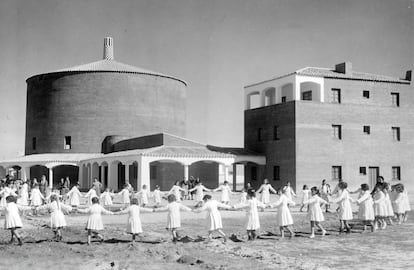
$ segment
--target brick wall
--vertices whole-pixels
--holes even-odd
[[[183,83],[176,80],[148,75],[116,73],[106,72],[108,73],[57,73],[34,77],[28,80],[27,98],[26,143],[25,150],[26,154],[43,153],[88,152],[100,152],[104,138],[109,135],[118,135],[134,137],[163,132],[167,132],[179,136],[185,136],[186,117],[185,112],[186,87]],[[65,136],[71,136],[72,149],[68,150],[63,149]],[[37,151],[32,150],[32,137],[37,137]]]

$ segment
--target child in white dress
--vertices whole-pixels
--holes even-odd
[[[286,193],[286,195],[289,200],[289,201],[293,201],[293,197],[296,197],[297,196],[293,190],[291,186],[291,183],[289,182],[288,181],[285,187],[286,189],[285,195]]]
[[[127,208],[118,212],[114,213],[114,214],[118,215],[119,214],[128,214],[127,225],[127,230],[126,228],[127,233],[131,234],[132,236],[132,243],[134,243],[137,235],[140,236],[143,232],[141,223],[140,214],[142,212],[154,212],[154,209],[147,208],[141,207],[138,204],[138,199],[136,198],[132,198],[131,201],[131,205]]]
[[[384,183],[384,187],[383,191],[385,196],[386,212],[386,214],[385,218],[387,222],[388,225],[392,225],[393,223],[392,219],[393,219],[395,215],[393,209],[391,200],[390,196],[391,190],[391,186],[388,184],[390,183]]]
[[[403,217],[405,212],[404,203],[404,187],[401,185],[397,184],[392,187],[393,189],[396,194],[395,198],[392,202],[393,208],[393,210],[396,215],[397,220],[397,224],[400,225],[403,221]]]
[[[36,207],[37,207],[43,204],[43,202],[45,199],[43,195],[40,191],[39,189],[39,185],[36,184],[31,191],[30,200],[30,205],[34,207]],[[34,208],[33,213],[35,215],[37,215],[38,214],[36,209]]]
[[[163,194],[160,190],[160,186],[158,185],[156,185],[152,195],[153,199],[154,199],[155,207],[159,207],[160,206],[162,202],[162,198]]]
[[[56,241],[61,241],[62,239],[62,231],[61,233],[62,228],[67,226],[67,224],[63,212],[67,212],[72,211],[72,207],[64,204],[60,202],[59,201],[58,195],[54,194],[53,193],[50,197],[51,203],[41,206],[38,207],[37,210],[48,210],[51,214],[50,219],[51,223],[51,227],[54,233],[54,237]]]
[[[189,191],[190,193],[194,191],[196,192],[195,197],[196,203],[195,207],[197,208],[202,206],[203,203],[204,191],[209,192],[211,192],[211,190],[207,188],[199,181],[194,188],[190,189]]]
[[[181,226],[181,218],[180,211],[188,211],[188,212],[192,211],[189,207],[185,206],[180,203],[176,201],[176,198],[174,194],[169,194],[167,198],[168,202],[168,205],[158,208],[154,208],[154,211],[158,212],[159,211],[168,211],[167,221],[167,225],[166,229],[170,231],[172,235],[172,239],[174,243],[179,240],[179,236],[177,231]]]
[[[79,190],[79,184],[77,184],[72,187],[72,188],[66,195],[68,200],[67,200],[70,206],[71,204],[72,208],[76,208],[79,207],[80,203],[80,199],[82,196],[81,192]]]
[[[90,246],[92,237],[94,237],[98,238],[102,243],[103,239],[103,236],[98,232],[104,229],[103,223],[102,220],[102,214],[113,215],[113,212],[107,210],[102,207],[99,203],[99,198],[97,197],[93,197],[92,200],[92,205],[89,207],[85,209],[77,209],[78,212],[83,213],[88,213],[89,215],[85,229],[88,231],[88,238],[87,242]]]
[[[408,192],[406,188],[403,184],[399,184],[402,186],[403,194],[403,207],[405,211],[404,212],[403,218],[403,222],[406,222],[408,218],[408,214],[411,210],[409,199]]]
[[[19,193],[19,195],[18,204],[26,206],[29,205],[29,200],[28,185],[26,181],[24,181],[20,188]]]
[[[148,188],[147,190],[147,185],[143,185],[141,191],[137,192],[136,195],[137,196],[140,198],[140,206],[141,204],[144,208],[149,203],[148,199],[150,194]]]
[[[375,231],[374,222],[375,217],[372,197],[369,190],[369,186],[366,184],[361,184],[359,198],[355,201],[359,206],[358,218],[363,222],[364,228],[364,233],[366,230],[368,225],[371,226],[371,231],[373,232]]]
[[[22,245],[23,243],[20,236],[17,232],[16,230],[21,228],[23,227],[21,219],[19,214],[19,210],[21,211],[26,210],[30,210],[31,208],[27,206],[23,206],[19,205],[16,204],[17,199],[18,198],[12,195],[10,195],[6,197],[6,205],[0,207],[0,211],[5,212],[5,219],[4,228],[10,230],[11,234],[11,239],[9,243],[13,243],[14,239],[15,236],[18,241],[19,245]]]
[[[305,205],[304,201],[307,201],[309,199],[311,191],[309,189],[307,185],[304,185],[302,191],[302,203],[300,208],[300,212],[302,212],[303,208]],[[307,211],[309,211],[309,205],[307,205]],[[319,194],[319,191],[318,192]]]
[[[2,197],[0,201],[0,206],[2,206],[2,207],[7,205],[7,201],[6,198],[11,195],[17,197],[17,195],[11,187],[13,185],[10,183],[9,185],[4,187],[4,188],[0,190],[0,196]]]
[[[308,209],[310,222],[311,226],[311,233],[310,238],[314,238],[315,236],[315,227],[316,227],[320,228],[322,232],[322,236],[326,235],[326,230],[321,226],[320,222],[324,221],[324,217],[321,205],[329,203],[320,197],[319,196],[319,191],[316,186],[315,186],[310,189],[312,197],[304,201],[303,200],[303,204],[308,205]]]
[[[83,196],[86,198],[87,198],[87,205],[91,206],[93,204],[92,201],[93,198],[97,197],[97,194],[95,188],[92,186],[88,192]]]
[[[266,179],[264,179],[264,182],[257,191],[256,193],[261,193],[261,202],[265,204],[269,204],[270,202],[270,192],[277,193],[275,189],[270,185],[268,180]]]
[[[283,237],[284,239],[284,231],[285,229],[289,231],[290,235],[291,239],[292,238],[296,235],[290,227],[292,224],[293,226],[293,221],[288,205],[290,204],[295,206],[295,202],[289,199],[286,194],[287,194],[288,190],[285,186],[282,190],[282,193],[277,202],[276,202],[272,204],[268,205],[268,207],[273,208],[277,208],[277,217],[276,222],[279,227],[282,239]]]
[[[171,194],[175,195],[176,201],[179,202],[181,201],[181,192],[185,192],[185,189],[181,188],[180,185],[180,181],[176,181],[174,185],[168,193],[169,194]]]
[[[241,191],[239,203],[244,204],[242,203],[246,203],[247,199],[247,193],[245,188],[244,187]]]
[[[267,206],[266,205],[256,199],[255,191],[251,188],[248,192],[247,198],[246,202],[238,204],[234,206],[234,209],[245,209],[246,211],[247,224],[246,227],[248,238],[248,240],[255,240],[256,238],[256,232],[260,227],[260,223],[258,211],[258,207],[263,209]]]
[[[112,197],[115,195],[111,192],[110,188],[106,188],[104,192],[102,193],[100,197],[100,201],[103,206],[107,208],[113,205]]]
[[[208,233],[208,240],[211,240],[213,232],[218,232],[223,238],[223,242],[225,243],[227,239],[225,234],[222,230],[223,226],[222,225],[222,221],[220,213],[218,209],[218,208],[231,209],[232,207],[226,204],[224,204],[212,199],[211,195],[204,195],[203,199],[204,203],[205,204],[201,207],[192,211],[197,212],[208,211],[208,216],[210,220],[210,227]]]
[[[231,188],[230,187],[228,183],[228,181],[224,181],[224,184],[215,189],[214,192],[220,191],[222,192],[221,201],[224,204],[229,204],[230,200],[230,194],[232,194]]]
[[[123,189],[116,195],[121,196],[121,201],[123,205],[123,209],[127,208],[130,204],[130,189],[128,184],[124,184]]]
[[[332,201],[330,202],[338,203],[339,212],[340,228],[340,233],[342,233],[345,229],[346,233],[351,233],[351,229],[349,223],[348,225],[348,221],[353,219],[352,208],[351,202],[355,201],[351,198],[347,189],[348,186],[346,182],[342,181],[338,183],[338,195],[330,200]]]
[[[383,190],[383,185],[377,185],[374,187],[373,196],[372,194],[374,205],[374,212],[375,218],[374,223],[374,227],[375,231],[381,225],[381,229],[385,229],[387,225],[385,218],[387,213],[386,207],[385,196],[385,195],[382,190]]]

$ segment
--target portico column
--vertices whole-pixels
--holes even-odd
[[[146,158],[142,157],[138,163],[138,189],[139,189],[144,185],[150,186],[150,177],[149,162]]]
[[[53,167],[50,167],[49,170],[49,187],[51,191],[53,188]]]
[[[105,166],[103,165],[100,166],[101,173],[101,177],[100,181],[102,184],[105,183]]]
[[[237,179],[237,164],[235,163],[233,163],[233,191],[236,191]]]
[[[189,180],[189,165],[184,165],[184,179],[185,181]]]
[[[21,172],[22,170],[22,180],[27,181],[25,180],[30,179],[30,167],[22,167]]]
[[[129,184],[130,182],[129,168],[131,163],[125,163],[125,181],[128,181]]]
[[[224,165],[224,179],[225,181],[229,181],[229,165]]]

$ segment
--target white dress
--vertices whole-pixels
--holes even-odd
[[[221,185],[221,186],[213,191],[217,192],[215,191],[220,191],[221,189],[222,194],[221,198],[221,202],[230,202],[230,194],[232,193],[231,189],[229,185]]]
[[[7,204],[6,197],[10,195],[17,196],[17,195],[12,189],[8,187],[4,187],[0,192],[0,196],[2,196],[2,197],[0,201],[0,206],[6,206]]]
[[[140,203],[141,205],[143,204],[147,204],[149,203],[148,199],[149,195],[149,191],[147,189],[143,189],[136,194],[137,195],[138,195],[140,199]]]
[[[111,206],[113,204],[112,197],[113,194],[110,192],[106,191],[102,193],[100,197],[100,201],[101,205],[106,206]]]
[[[168,211],[167,222],[167,229],[173,229],[180,228],[181,226],[181,217],[180,212],[181,210],[186,211],[191,211],[191,209],[190,208],[175,201],[170,203],[163,207],[157,209],[157,211]]]
[[[80,202],[81,194],[79,190],[75,185],[66,195],[68,196],[69,200],[69,205],[74,206],[79,206],[80,204]]]
[[[219,207],[227,209],[231,209],[231,206],[221,203],[215,200],[209,200],[200,208],[193,211],[198,212],[207,211],[207,218],[209,218],[210,222],[210,231],[213,231],[218,229],[222,229],[222,221],[220,213],[218,209],[218,207]]]
[[[285,194],[282,194],[278,200],[278,201],[270,205],[271,208],[275,207],[277,208],[277,212],[276,223],[278,226],[285,226],[292,225],[293,221],[291,213],[288,207],[288,203],[289,204],[295,205],[295,202],[294,202],[288,198]]]
[[[127,228],[127,233],[134,234],[138,234],[143,232],[140,217],[140,212],[153,212],[153,210],[148,208],[139,207],[138,205],[132,205],[127,208],[117,213],[128,213]]]
[[[64,216],[63,211],[68,212],[72,210],[72,207],[56,201],[54,201],[46,205],[41,206],[37,209],[42,210],[47,210],[51,212],[51,219],[50,217],[51,224],[51,228],[58,228],[67,226],[67,224]]]
[[[119,196],[121,196],[121,200],[123,204],[130,204],[130,193],[129,189],[125,188],[118,193]]]
[[[29,184],[25,183],[21,186],[20,191],[20,196],[18,200],[18,204],[27,206],[29,204],[28,200],[29,198],[28,189],[28,185]]]
[[[371,221],[375,219],[374,209],[372,197],[369,191],[365,191],[365,192],[360,194],[358,199],[355,201],[359,204],[359,208],[358,217],[361,220],[366,220]]]
[[[274,192],[272,193],[277,193],[270,184],[262,184],[257,193],[261,193],[261,202],[265,204],[268,204],[270,201],[270,191]]]
[[[35,188],[33,190],[32,188],[30,199],[31,202],[30,203],[31,206],[39,206],[43,204],[43,200],[45,200],[44,196],[43,195],[40,191],[39,189]]]
[[[351,202],[354,200],[350,197],[348,190],[344,189],[345,190],[341,190],[337,191],[339,192],[337,197],[332,199],[332,202],[338,203],[339,205],[339,219],[342,220],[352,220],[353,218]]]
[[[396,214],[403,214],[405,213],[404,202],[404,193],[398,193],[395,198],[393,202],[392,200],[393,210]]]
[[[7,229],[21,228],[23,227],[21,219],[19,213],[19,209],[20,211],[25,210],[30,210],[31,208],[27,206],[22,206],[18,205],[13,202],[11,202],[6,204],[6,206],[0,208],[4,213],[5,211],[5,219],[4,228]]]
[[[260,224],[258,211],[258,207],[263,208],[267,206],[255,198],[252,198],[241,204],[235,205],[235,209],[246,209],[246,216],[247,220],[246,229],[249,230],[256,230],[260,228]]]
[[[392,217],[394,216],[394,212],[393,209],[392,204],[389,193],[387,192],[383,193],[385,194],[385,198],[386,212],[386,216],[388,217]]]
[[[385,195],[382,191],[378,191],[373,195],[374,209],[374,214],[375,216],[384,217],[386,216],[387,212],[386,208]]]
[[[411,211],[411,207],[410,206],[408,193],[406,189],[404,189],[403,194],[403,208],[405,211],[403,212]]]
[[[304,202],[308,200],[309,200],[309,199],[311,192],[310,190],[302,190],[302,204],[306,204]]]
[[[176,198],[177,203],[178,202],[181,201],[181,191],[185,191],[185,190],[176,185],[174,185],[169,192],[169,194],[174,194]]]
[[[92,205],[92,198],[97,197],[97,194],[95,189],[93,188],[91,188],[87,193],[86,195],[85,193],[85,197],[88,199],[88,203],[86,204],[91,205]]]
[[[84,209],[78,209],[79,212],[84,213],[89,213],[89,215],[85,229],[90,230],[96,231],[103,230],[104,228],[102,221],[102,214],[113,215],[113,213],[112,212],[105,209],[100,205],[98,204],[94,204],[88,208]]]
[[[293,190],[290,186],[286,186],[285,189],[285,193],[289,200],[292,201],[293,201],[292,196],[296,196],[295,192]]]
[[[247,200],[247,192],[242,191],[240,195],[240,203],[245,203]]]
[[[317,195],[313,195],[310,199],[303,201],[303,204],[308,204],[309,206],[309,212],[308,214],[310,221],[321,222],[325,220],[324,217],[323,212],[321,208],[321,204],[327,204],[327,202],[323,199]]]
[[[157,189],[153,191],[152,197],[154,198],[154,202],[157,204],[161,204],[162,202],[162,192],[159,190]]]
[[[197,185],[193,188],[188,191],[191,192],[196,191],[195,198],[196,201],[199,202],[203,201],[204,193],[204,191],[209,191],[206,187],[201,184]]]

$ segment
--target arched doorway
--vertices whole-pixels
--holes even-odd
[[[257,92],[253,92],[246,95],[246,109],[252,109],[257,108],[261,106],[261,100],[260,92],[256,91]]]
[[[42,165],[35,165],[31,167],[30,168],[30,173],[31,179],[32,179],[36,178],[39,183],[42,175],[45,175],[48,180],[49,176],[49,170],[46,166]]]
[[[60,165],[53,168],[53,183],[54,187],[59,187],[61,179],[61,178],[66,179],[66,177],[69,177],[70,183],[70,187],[74,186],[78,181],[79,168],[78,166],[70,165]]]
[[[0,179],[3,179],[6,175],[7,173],[6,168],[5,168],[1,166],[0,167]]]
[[[208,188],[217,188],[219,184],[219,163],[212,161],[197,161],[199,162],[192,163],[189,167],[189,175],[194,177],[195,179],[199,178],[203,185],[207,187]]]
[[[149,164],[150,168],[150,189],[153,190],[157,184],[160,186],[161,190],[169,190],[174,184],[177,180],[181,182],[184,178],[184,165],[176,161],[170,160],[157,160],[159,161],[154,161]]]
[[[271,87],[266,89],[263,91],[264,106],[268,106],[271,105],[276,104],[276,91],[275,87]]]

